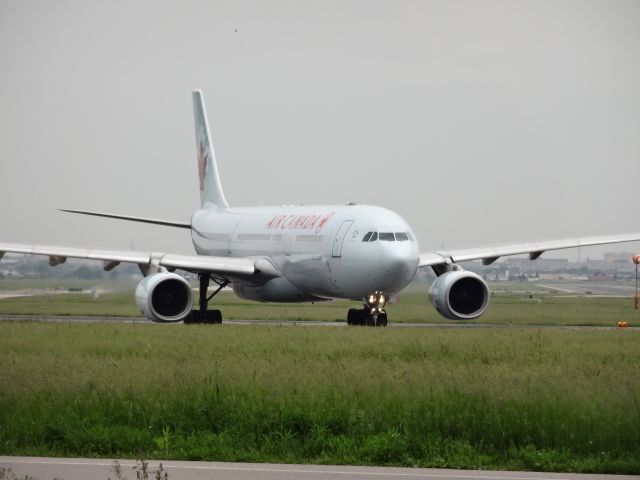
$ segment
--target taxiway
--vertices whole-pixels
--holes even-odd
[[[339,479],[358,480],[387,479],[420,480],[620,480],[640,478],[636,476],[526,472],[464,470],[385,467],[313,465],[271,464],[178,461],[149,461],[150,478],[154,478],[160,462],[171,480],[193,480],[215,478],[219,480],[310,480]],[[0,466],[10,470],[19,478],[34,477],[40,480],[47,480],[58,478],[66,480],[103,479],[114,476],[115,460],[99,459],[69,458],[15,457],[0,456]],[[133,460],[117,460],[123,477],[136,478],[134,467],[141,465]]]

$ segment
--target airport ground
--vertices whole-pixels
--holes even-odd
[[[0,324],[0,454],[189,460],[367,465],[640,474],[640,331],[634,328],[622,330],[543,328],[320,328],[274,325],[161,325],[146,323],[94,323],[6,321]],[[623,318],[633,325],[638,316],[627,297],[542,293],[549,289],[518,291],[495,293],[488,323],[611,325]],[[23,297],[22,313],[77,309],[130,314],[131,292],[112,292],[92,301],[87,294]],[[247,317],[283,320],[283,308],[288,319],[340,320],[346,306],[340,302],[313,306],[276,306],[256,304],[253,311],[229,295],[222,310]],[[441,323],[422,295],[407,295],[389,308],[400,322],[425,321]],[[0,300],[0,312],[18,313],[19,300]]]
[[[640,317],[632,308],[633,283],[603,283],[515,283],[490,283],[492,294],[490,306],[486,314],[470,323],[491,324],[589,325],[612,326],[623,319],[633,326]],[[141,317],[132,295],[137,283],[81,280],[57,280],[0,280],[0,314],[27,315],[67,315],[121,317]],[[224,319],[235,320],[255,319],[277,321],[305,321],[312,320],[330,322],[345,321],[347,309],[360,306],[355,302],[340,301],[315,304],[270,304],[241,300],[230,292],[223,292],[213,301],[213,308],[222,309]],[[441,317],[429,303],[425,289],[407,289],[388,307],[389,319],[393,323],[459,324]],[[84,288],[84,293],[74,292]],[[97,290],[97,297],[90,294]],[[585,301],[574,301],[580,297]]]
[[[159,478],[173,480],[193,480],[214,478],[218,480],[370,480],[374,479],[431,480],[631,480],[639,477],[601,474],[591,474],[465,470],[359,466],[245,463],[160,460],[148,461],[120,459],[115,460],[79,458],[13,457],[0,457],[0,480],[46,480],[53,479],[68,480],[103,479],[113,478],[120,480],[127,478]]]

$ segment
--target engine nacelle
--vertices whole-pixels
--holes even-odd
[[[481,277],[474,273],[460,269],[447,272],[437,277],[429,290],[429,298],[436,310],[444,317],[454,320],[464,320],[477,318],[485,312],[488,306],[490,293],[487,284]]]
[[[178,322],[184,320],[191,312],[193,305],[193,296],[191,287],[183,277],[173,273],[155,273],[144,278],[137,286],[135,294],[137,305],[145,317],[155,322]]]

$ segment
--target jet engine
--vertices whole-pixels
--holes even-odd
[[[436,310],[444,317],[454,320],[464,320],[477,318],[486,311],[489,301],[489,290],[485,281],[476,274],[459,268],[445,273],[437,277],[429,290],[429,298]]]
[[[138,284],[135,294],[137,305],[145,317],[155,322],[178,322],[184,320],[191,312],[193,304],[192,290],[185,278],[173,273],[155,273],[146,277]]]

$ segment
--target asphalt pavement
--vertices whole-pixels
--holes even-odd
[[[161,463],[170,480],[197,479],[236,480],[322,480],[326,479],[347,480],[397,479],[408,480],[582,480],[625,480],[640,477],[634,476],[529,472],[432,469],[414,468],[314,465],[237,463],[180,461],[149,461],[149,478],[156,478],[155,473]],[[0,456],[0,468],[10,469],[18,478],[33,477],[39,480],[51,480],[55,478],[63,480],[76,480],[117,478],[114,471],[115,460],[72,458],[15,457]],[[123,478],[136,479],[135,467],[141,464],[133,460],[117,460],[120,466]]]
[[[64,322],[77,323],[133,323],[140,324],[144,323],[158,325],[182,325],[182,323],[168,324],[155,323],[143,317],[79,316],[53,315],[12,315],[0,314],[0,321],[30,321],[56,323]],[[539,324],[513,324],[459,323],[396,323],[390,322],[388,327],[395,328],[455,328],[472,329],[503,328],[527,329],[525,328],[544,329],[564,329],[575,330],[582,329],[605,330],[615,330],[616,326],[574,326]],[[289,321],[271,320],[240,319],[236,320],[223,320],[223,324],[228,325],[289,326],[320,327],[338,327],[361,328],[365,327],[349,327],[346,322],[312,321]],[[640,331],[640,327],[630,327],[626,329]]]

